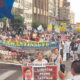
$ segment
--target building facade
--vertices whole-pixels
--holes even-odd
[[[54,14],[55,10],[54,12],[55,8],[54,4],[55,6],[54,1],[54,0],[49,0],[48,7],[48,24],[51,24],[55,22],[55,14],[54,16],[55,12]]]
[[[59,14],[58,14],[59,16],[58,16],[58,24],[61,24],[61,23],[66,23],[66,24],[69,24],[70,23],[70,18],[69,18],[69,15],[70,15],[70,2],[67,1],[67,0],[63,0],[63,1],[61,0],[61,2],[60,1]],[[61,4],[63,5],[61,6]],[[62,3],[63,3],[63,4]]]
[[[65,0],[49,0],[49,5],[48,3],[49,11],[48,9],[49,15],[48,21],[54,23],[54,24],[58,24],[59,23],[58,20],[59,22],[60,11],[60,7],[63,7],[63,1]]]
[[[75,13],[74,12],[70,12],[70,24],[74,24],[75,22]]]
[[[25,18],[25,22],[24,22],[26,25],[27,29],[32,29],[32,22],[37,21],[41,22],[47,25],[48,25],[48,0],[15,0],[13,11],[13,12],[17,13],[17,12]]]
[[[22,15],[25,19],[25,22],[24,22],[26,25],[27,29],[30,29],[28,30],[32,29],[32,22],[37,21],[41,22],[47,25],[50,23],[60,24],[60,23],[64,22],[69,23],[69,18],[70,20],[69,14],[70,16],[69,12],[70,14],[70,3],[66,0],[15,0],[13,11],[13,12],[17,13],[17,12]]]
[[[33,0],[33,21],[39,21],[43,23],[48,24],[48,0]]]
[[[69,14],[70,10],[66,8],[66,9],[62,7],[60,9],[60,15],[59,20],[59,24],[64,23],[70,24],[68,23],[70,23]]]
[[[14,6],[13,11],[15,13],[17,13],[23,16],[24,18],[24,22],[26,26],[27,29],[31,30],[32,28],[31,26],[32,22],[32,13],[33,15],[32,10],[32,0],[15,0],[15,2],[13,6]]]
[[[63,1],[65,0],[53,0],[54,2],[54,10],[55,22],[57,24],[59,24],[60,18],[60,8],[63,7]]]

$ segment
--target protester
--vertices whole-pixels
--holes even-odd
[[[73,55],[73,59],[74,61],[77,57],[77,53],[76,52],[78,48],[78,46],[75,40],[73,39],[70,45],[71,52]]]
[[[80,80],[80,60],[76,60],[72,62],[71,68],[71,72],[73,76],[73,78],[68,80]]]
[[[60,56],[58,48],[56,48],[51,52],[53,52],[52,56],[50,58],[50,62],[53,63],[53,64],[58,66],[58,70],[59,74],[58,80],[59,80],[59,76],[61,79],[61,80],[65,80],[65,73],[63,73],[60,69],[60,64],[63,64],[63,61],[61,56]]]
[[[61,36],[58,36],[58,41],[60,41],[59,47],[61,58],[62,56],[62,61],[63,59],[63,54],[64,56],[63,51],[64,43],[61,39]]]
[[[3,39],[1,40],[6,40],[8,38],[6,34],[7,33],[2,33],[1,38]]]
[[[43,58],[43,53],[42,52],[38,52],[37,55],[38,56],[36,60],[33,61],[34,64],[47,64],[49,62],[47,60]]]
[[[64,59],[63,60],[65,61],[70,59],[70,42],[69,41],[65,41],[64,44],[63,52],[64,54]]]
[[[39,35],[38,34],[35,40],[35,41],[39,41],[40,39]]]
[[[78,59],[80,59],[80,42],[78,40],[78,47],[77,51]]]

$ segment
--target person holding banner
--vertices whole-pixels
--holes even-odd
[[[59,65],[63,64],[63,61],[61,56],[60,56],[58,48],[56,48],[51,52],[53,53],[52,56],[51,56],[49,61],[55,65],[59,66],[58,67],[58,69],[59,75],[58,80],[59,80],[59,76],[61,78],[61,80],[65,80],[65,71],[61,71],[61,67],[60,69],[61,66]]]
[[[34,64],[47,64],[49,62],[45,59],[43,59],[43,53],[42,52],[38,52],[37,55],[38,56],[36,60],[33,61]]]
[[[26,68],[24,69],[25,79],[23,80],[33,80],[32,76],[32,72],[30,68]]]

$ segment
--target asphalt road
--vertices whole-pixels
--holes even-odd
[[[22,80],[21,67],[19,66],[8,64],[1,64],[0,62],[0,80]]]
[[[0,80],[23,80],[22,77],[22,71],[20,70],[22,70],[20,65],[7,64],[1,63],[0,64]],[[70,65],[71,63],[72,62],[69,61],[65,62],[66,66],[66,68],[67,75],[66,76],[66,80],[70,80],[68,79],[72,77],[72,76],[70,72]]]

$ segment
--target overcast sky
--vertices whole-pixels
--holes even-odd
[[[80,0],[67,0],[71,2],[71,9],[75,14],[75,22],[80,22]]]

